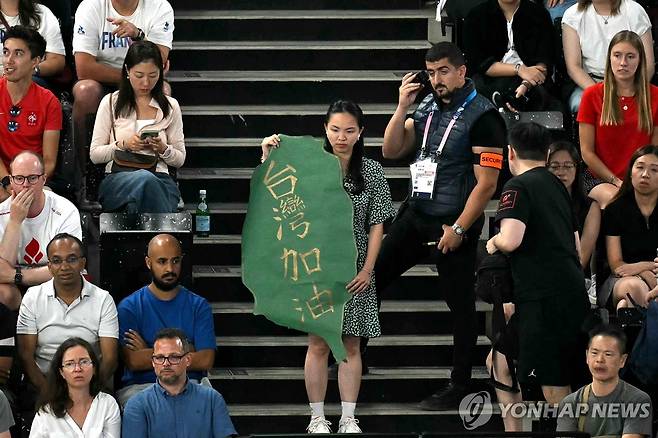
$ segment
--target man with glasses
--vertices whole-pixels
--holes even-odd
[[[96,351],[100,359],[99,377],[104,386],[110,382],[117,364],[118,350],[118,322],[116,306],[109,293],[87,281],[81,274],[87,264],[81,240],[70,234],[62,233],[55,235],[46,248],[48,267],[53,279],[39,285],[29,288],[22,300],[16,330],[18,351],[28,383],[21,395],[22,400],[30,396],[35,396],[38,391],[46,387],[46,374],[56,350],[67,338],[78,337],[88,341]]]
[[[475,90],[472,80],[466,77],[465,59],[460,49],[452,43],[442,42],[429,48],[425,58],[426,72],[405,74],[400,86],[398,106],[386,128],[382,147],[383,157],[390,159],[411,158],[411,179],[408,201],[404,203],[383,242],[375,268],[375,275],[379,296],[398,277],[421,260],[430,257],[439,271],[438,286],[453,315],[454,327],[453,367],[450,384],[443,390],[424,399],[419,407],[428,410],[457,409],[463,397],[470,392],[471,371],[477,336],[477,325],[475,307],[474,278],[477,245],[484,221],[483,212],[496,189],[499,171],[502,167],[502,149],[506,142],[504,122],[491,103]],[[423,88],[430,92],[421,102],[411,118],[408,111]]]
[[[45,167],[44,172],[47,180],[52,176],[56,165],[59,137],[62,126],[62,110],[59,102],[52,92],[33,82],[33,74],[45,56],[46,40],[34,29],[22,26],[13,26],[3,36],[3,70],[0,80],[0,180],[8,175],[8,164],[19,152],[27,150],[32,151],[44,157]],[[11,194],[7,191],[7,187],[5,183],[0,191],[0,201],[5,199]]]
[[[187,369],[192,365],[191,347],[185,333],[179,329],[165,328],[156,333],[150,361],[157,377],[156,383],[129,400],[125,407],[122,425],[123,436],[131,436],[147,438],[156,438],[174,436],[180,438],[212,437],[221,438],[237,435],[230,418],[223,397],[212,388],[192,382],[187,376]]]
[[[11,197],[0,203],[0,291],[0,384],[6,380],[12,361],[16,321],[21,300],[21,294],[27,287],[39,285],[54,278],[52,272],[47,265],[46,247],[53,237],[60,233],[68,233],[80,240],[82,236],[80,217],[78,210],[70,201],[52,192],[44,189],[45,180],[44,165],[41,157],[33,152],[26,151],[18,154],[8,166],[11,172],[10,183]]]
[[[152,282],[123,299],[118,306],[121,348],[125,365],[122,383],[124,387],[117,391],[117,398],[121,406],[124,407],[129,398],[149,387],[156,381],[151,362],[156,335],[159,330],[169,327],[177,327],[184,332],[191,344],[189,378],[199,382],[214,363],[216,343],[212,311],[208,301],[179,284],[183,256],[180,244],[176,238],[168,234],[156,235],[149,243],[145,262],[152,275]]]

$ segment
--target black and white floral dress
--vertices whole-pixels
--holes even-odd
[[[355,194],[351,192],[354,186],[347,178],[344,182],[344,187],[352,200],[354,212],[353,222],[354,234],[358,254],[357,261],[357,272],[363,268],[366,260],[368,245],[368,237],[371,226],[382,223],[393,216],[395,212],[391,200],[390,189],[381,164],[371,159],[363,158],[362,165],[362,173],[365,184],[365,188],[361,193]],[[376,337],[381,335],[378,312],[375,277],[373,272],[370,283],[366,290],[353,296],[351,300],[346,303],[344,311],[343,334],[365,337]]]

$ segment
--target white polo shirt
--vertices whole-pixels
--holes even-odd
[[[36,362],[42,372],[47,373],[52,358],[57,348],[67,339],[73,337],[79,337],[89,342],[100,357],[100,345],[99,338],[106,337],[118,339],[118,320],[116,307],[113,299],[109,293],[87,281],[83,277],[83,288],[80,297],[68,305],[55,295],[53,280],[29,288],[22,300],[17,323],[17,334],[37,334],[38,338],[35,356]]]

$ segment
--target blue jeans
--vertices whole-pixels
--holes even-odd
[[[546,8],[549,12],[552,21],[559,17],[563,16],[566,10],[577,2],[577,0],[565,0],[563,4],[550,8]],[[546,5],[546,1],[543,3]]]
[[[160,172],[154,173],[141,169],[136,171],[112,173],[105,176],[99,188],[99,199],[104,211],[124,211],[128,213],[167,213],[176,212],[180,196],[178,187],[169,174]]]

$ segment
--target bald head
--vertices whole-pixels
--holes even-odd
[[[10,173],[15,174],[13,170],[14,168],[19,167],[22,169],[26,167],[30,169],[34,169],[33,173],[39,174],[44,172],[44,168],[45,169],[43,160],[41,156],[31,151],[22,151],[16,155],[10,163],[9,168]]]
[[[165,252],[169,254],[173,253],[179,256],[182,254],[182,248],[179,241],[173,236],[169,234],[158,234],[150,240],[148,246],[147,255],[152,258],[157,257],[160,253]]]

